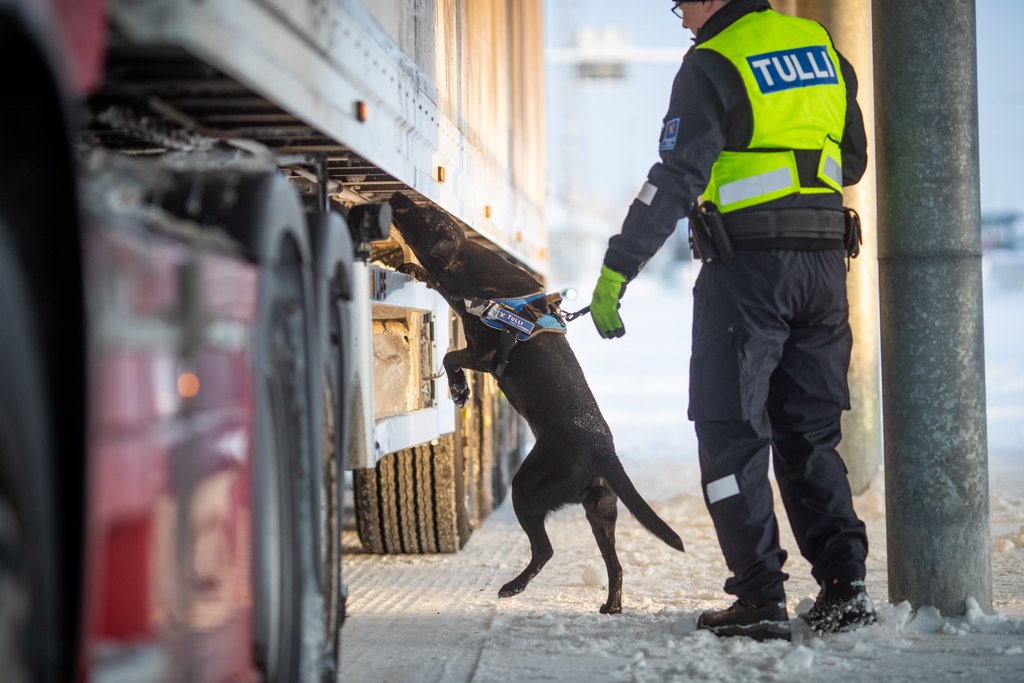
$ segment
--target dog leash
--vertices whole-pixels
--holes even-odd
[[[566,321],[570,322],[589,313],[590,309],[589,305],[578,311],[574,312],[564,312],[563,314]]]

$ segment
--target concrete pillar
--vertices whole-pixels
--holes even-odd
[[[773,0],[772,7],[778,12],[792,16],[800,16],[798,13],[798,0]]]
[[[982,304],[975,3],[964,0],[929,0],[925,3],[873,0],[879,235],[886,500],[890,601],[934,606],[947,615],[963,614],[967,597],[974,597],[984,610],[991,610],[991,573]]]
[[[798,0],[796,9],[799,16],[819,21],[828,29],[837,48],[854,67],[859,81],[858,102],[864,116],[868,142],[868,165],[862,180],[855,186],[844,189],[844,204],[857,210],[862,220],[864,240],[859,257],[851,262],[847,285],[854,345],[848,377],[850,388],[852,410],[844,414],[842,423],[843,437],[839,451],[847,467],[850,484],[855,495],[866,490],[878,472],[882,453],[882,432],[879,328],[875,158],[873,117],[874,107],[872,68],[871,13],[870,0]]]

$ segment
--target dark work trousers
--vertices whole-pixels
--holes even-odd
[[[867,547],[865,527],[855,514],[845,467],[836,450],[841,437],[840,413],[850,405],[847,378],[852,340],[848,319],[845,254],[841,251],[738,251],[732,264],[704,264],[695,285],[689,416],[695,422],[705,497],[731,576],[724,590],[745,600],[784,599],[786,550],[781,549],[768,474],[769,454],[771,450],[776,480],[794,535],[819,584],[832,579],[863,579]]]

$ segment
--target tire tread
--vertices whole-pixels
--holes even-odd
[[[449,435],[439,439],[436,444],[423,444],[384,456],[373,469],[355,470],[353,488],[358,535],[366,552],[393,554],[408,553],[457,552],[462,542],[457,526],[457,506],[455,480],[455,453],[453,436]]]

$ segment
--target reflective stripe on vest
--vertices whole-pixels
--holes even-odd
[[[748,13],[698,48],[715,51],[730,61],[742,77],[753,115],[753,132],[746,149],[723,151],[715,163],[702,199],[714,202],[723,213],[753,206],[796,193],[807,194],[842,192],[842,156],[838,141],[842,138],[846,112],[846,89],[837,54],[826,30],[817,22],[785,16],[771,10]],[[816,178],[824,185],[801,185],[794,150],[809,150],[819,154]]]

